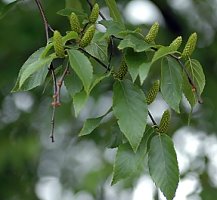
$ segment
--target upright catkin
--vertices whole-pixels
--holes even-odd
[[[197,41],[197,33],[195,32],[196,33],[192,33],[188,39],[187,43],[186,44],[182,53],[182,57],[185,58],[187,58],[191,56],[195,49]]]
[[[94,24],[97,20],[99,15],[99,5],[96,3],[95,3],[92,9],[89,19],[90,23]]]
[[[164,111],[164,112],[161,119],[158,131],[160,133],[166,133],[168,131],[170,120],[170,114],[169,110],[168,110]]]
[[[79,20],[77,16],[73,11],[70,16],[70,22],[71,30],[74,31],[79,34],[81,30],[80,24]]]
[[[96,29],[95,25],[91,25],[86,31],[83,36],[79,44],[81,48],[82,47],[83,48],[87,46],[91,43],[92,40]]]
[[[182,43],[182,38],[183,37],[179,36],[177,38],[173,40],[169,46],[170,47],[175,48],[173,49],[178,50]]]
[[[152,103],[155,99],[159,91],[160,85],[160,81],[158,80],[154,82],[152,86],[148,92],[146,96],[146,101],[148,105]]]
[[[57,56],[62,58],[65,57],[64,49],[62,40],[62,36],[59,31],[55,30],[54,32],[53,39],[53,43],[55,52]]]
[[[151,27],[147,35],[146,34],[145,41],[148,43],[150,43],[154,41],[157,36],[159,29],[159,23],[157,22],[155,22]]]

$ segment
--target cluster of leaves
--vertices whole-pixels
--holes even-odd
[[[60,105],[60,91],[63,81],[72,98],[76,117],[84,106],[88,98],[94,90],[96,85],[109,78],[113,86],[113,103],[111,108],[103,115],[96,118],[87,119],[78,136],[90,135],[101,124],[103,120],[108,114],[112,113],[116,120],[123,137],[119,137],[113,146],[118,148],[114,164],[112,184],[115,184],[118,180],[133,176],[143,167],[145,157],[148,157],[149,172],[156,185],[163,193],[168,200],[173,199],[179,180],[179,172],[176,154],[172,140],[167,134],[170,118],[170,111],[166,110],[163,115],[159,126],[155,121],[148,110],[148,105],[154,101],[159,91],[165,101],[173,111],[180,113],[180,105],[183,93],[193,109],[196,103],[201,101],[200,97],[205,85],[205,79],[202,67],[199,62],[191,57],[196,45],[197,36],[194,32],[189,38],[182,52],[178,51],[183,39],[179,35],[171,44],[167,46],[155,43],[159,28],[159,24],[155,23],[145,35],[140,29],[132,30],[128,30],[125,26],[118,11],[115,0],[107,0],[106,2],[113,20],[103,20],[96,22],[99,15],[100,14],[98,4],[91,6],[92,10],[89,16],[85,13],[81,13],[77,11],[62,10],[58,13],[68,17],[71,27],[71,31],[68,31],[63,37],[58,31],[54,31],[54,36],[50,38],[46,46],[41,48],[32,54],[24,64],[19,73],[13,92],[30,90],[44,83],[49,71],[52,75],[54,83],[54,100],[52,104],[54,108]],[[148,76],[152,66],[157,62],[161,62],[161,68],[159,70],[161,74],[160,81],[156,80],[149,91],[144,91],[143,86],[145,81]],[[121,56],[121,61],[118,65],[118,70],[111,65],[111,60],[115,43]],[[95,29],[97,23],[103,25],[106,29],[105,33]],[[63,63],[54,68],[53,61],[58,59]],[[100,72],[96,69],[99,65],[105,68],[106,72]],[[62,68],[63,72],[58,82],[55,75],[60,72]],[[153,125],[146,124],[148,116],[152,119]],[[98,63],[97,67],[93,66]]]

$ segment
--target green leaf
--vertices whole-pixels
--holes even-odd
[[[105,116],[107,115],[110,110],[110,108],[106,113],[99,117],[95,118],[90,118],[86,120],[84,124],[82,129],[81,130],[79,134],[79,136],[83,136],[88,135],[97,128],[100,124],[100,123]]]
[[[77,50],[71,49],[67,51],[68,52],[70,64],[72,68],[76,73],[81,80],[83,84],[84,88],[87,94],[88,92],[89,94],[89,89],[91,85],[93,76],[93,69],[92,65],[87,57],[82,53]]]
[[[98,32],[97,31],[95,35],[94,33],[94,37],[91,42],[90,45],[88,45],[85,49],[86,51],[95,57],[99,59],[104,62],[107,62],[108,58],[107,60],[107,52],[108,42],[107,44],[106,40],[101,40],[101,37],[103,37],[103,33]]]
[[[82,90],[83,86],[81,81],[75,73],[74,71],[70,70],[70,74],[65,77],[64,79],[64,83],[68,92],[71,96],[72,97],[74,97],[74,95]]]
[[[149,159],[148,160],[149,171],[152,178],[156,185],[162,192],[167,199],[167,200],[171,200],[174,198],[176,190],[178,185],[179,179],[179,172],[177,159],[176,154],[173,143],[170,137],[165,134],[161,135],[154,136],[151,140],[150,145],[150,149],[148,155]]]
[[[82,129],[79,134],[79,136],[82,136],[90,134],[91,132],[99,126],[101,121],[104,116],[100,116],[102,117],[95,118],[91,118],[86,120]]]
[[[75,113],[75,117],[77,117],[82,109],[85,105],[88,99],[88,96],[84,90],[80,91],[80,92],[75,94],[73,98],[73,102]]]
[[[62,41],[64,45],[67,41],[74,39],[77,39],[78,38],[78,34],[74,31],[71,31],[67,32],[67,33],[63,38],[62,36]]]
[[[189,60],[185,63],[186,69],[189,73],[190,77],[192,78],[193,82],[195,85],[198,93],[200,94],[202,93],[205,86],[205,77],[202,66],[201,65],[199,61],[194,59],[191,59]]]
[[[21,0],[17,0],[12,2],[8,4],[7,4],[0,9],[0,19],[1,19],[6,16],[7,13],[13,8],[14,8],[19,1],[23,1]]]
[[[179,113],[179,106],[182,96],[182,71],[180,67],[178,62],[174,59],[170,57],[166,57],[162,59],[161,68],[161,92],[164,99],[172,109]]]
[[[18,74],[18,78],[14,87],[12,90],[12,92],[25,91],[31,90],[32,89],[43,84],[45,80],[48,73],[48,68],[44,67],[46,68],[43,68],[39,70],[30,76],[20,88],[19,85],[19,76]]]
[[[57,12],[57,14],[62,15],[60,16],[65,16],[69,17],[73,11],[80,19],[80,17],[83,18],[87,18],[87,14],[77,10],[76,8],[66,8],[64,9],[63,9]]]
[[[103,20],[99,22],[101,23],[99,24],[101,24],[106,27],[106,33],[105,33],[103,38],[101,39],[105,38],[104,39],[112,35],[117,36],[115,37],[120,37],[119,34],[121,32],[125,30],[123,25],[118,22],[110,20]]]
[[[139,73],[140,81],[141,85],[142,85],[144,81],[147,77],[150,70],[151,64],[153,63],[149,62],[144,62],[146,63],[142,63],[139,68]]]
[[[134,49],[135,52],[140,52],[150,50],[150,49],[152,45],[146,43],[143,38],[136,37],[135,35],[130,35],[132,34],[128,35],[122,40],[118,46],[119,49],[121,50],[129,47]]]
[[[155,53],[152,59],[152,63],[153,63],[161,58],[166,56],[167,55],[172,54],[176,52],[174,49],[174,47],[167,46],[163,46],[159,48]]]
[[[119,180],[134,176],[138,173],[139,170],[143,168],[144,163],[143,163],[146,153],[147,153],[150,140],[151,136],[152,138],[154,134],[154,129],[148,126],[145,132],[140,145],[136,153],[134,153],[129,143],[127,143],[119,145],[115,160],[113,171],[112,185],[118,182]]]
[[[12,92],[21,91],[26,91],[34,88],[42,84],[44,81],[48,72],[48,69],[54,57],[55,56],[44,57],[46,58],[41,58],[41,54],[42,55],[45,48],[43,48],[45,47],[41,48],[32,54],[23,65],[20,70],[15,86],[12,91]]]
[[[191,107],[192,108],[196,105],[197,101],[197,99],[196,92],[193,92],[191,84],[190,84],[188,79],[185,73],[183,71],[183,92]]]
[[[124,26],[123,21],[123,20],[119,11],[115,0],[105,0],[106,3],[108,7],[110,12],[110,16],[112,17],[114,21],[118,22]]]
[[[147,106],[144,93],[130,81],[129,80],[125,80],[121,82],[117,81],[114,85],[113,92],[114,92],[113,97],[113,109],[115,117],[118,119],[118,124],[120,128],[120,129],[124,134],[135,152],[136,152],[144,133],[147,121]]]
[[[91,92],[95,86],[99,83],[104,79],[110,76],[110,73],[105,74],[101,75],[103,74],[94,74],[93,79],[89,92]]]
[[[147,56],[146,56],[145,52],[142,52],[138,53],[133,51],[135,50],[131,49],[127,49],[126,54],[125,52],[125,57],[126,63],[128,67],[128,71],[130,74],[132,78],[133,82],[135,81],[139,73],[140,66],[144,64],[147,60]]]

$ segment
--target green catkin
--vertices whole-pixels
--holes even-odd
[[[187,58],[191,56],[195,49],[197,41],[197,33],[194,33],[189,36],[191,37],[189,37],[187,42],[182,53],[182,57],[185,58]]]
[[[123,60],[125,59],[123,59],[120,66],[119,70],[116,72],[114,70],[111,72],[114,78],[119,80],[123,80],[123,79],[127,73],[128,71],[128,69],[125,61]]]
[[[71,30],[74,31],[79,34],[81,30],[80,24],[79,20],[77,16],[73,11],[70,16],[70,22]]]
[[[182,37],[180,36],[177,37],[177,38],[173,40],[171,44],[169,46],[175,49],[175,50],[179,49],[179,48],[181,45],[182,41]]]
[[[63,46],[62,37],[59,31],[55,30],[57,31],[54,31],[53,40],[54,49],[57,56],[62,58],[65,57],[64,47]]]
[[[170,114],[169,110],[168,110],[164,111],[164,112],[161,119],[158,131],[160,133],[166,133],[168,131],[170,120]]]
[[[155,99],[159,91],[160,85],[160,81],[158,80],[156,81],[155,81],[153,85],[148,92],[146,96],[146,100],[148,105],[152,103]]]
[[[94,24],[97,20],[99,15],[99,5],[97,3],[93,6],[89,19],[90,23]]]
[[[89,45],[92,40],[96,29],[95,25],[91,25],[86,31],[83,36],[80,42],[80,47],[84,48],[85,47]]]
[[[159,25],[156,21],[151,27],[148,33],[145,38],[145,41],[148,43],[150,43],[154,41],[157,36],[159,29]]]

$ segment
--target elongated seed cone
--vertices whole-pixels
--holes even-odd
[[[156,21],[151,27],[148,33],[145,38],[145,41],[148,43],[150,43],[154,41],[157,36],[159,29],[159,25]]]
[[[99,14],[99,6],[97,3],[93,6],[89,19],[90,23],[94,23],[93,24],[97,21]]]
[[[182,37],[180,36],[177,37],[177,38],[173,40],[171,44],[169,46],[174,48],[175,50],[179,49],[179,48],[181,45],[182,41]]]
[[[54,31],[53,40],[54,49],[57,56],[63,58],[61,57],[65,57],[64,49],[62,39],[62,37],[59,31],[55,30],[57,31]]]
[[[91,25],[86,31],[83,36],[80,42],[80,47],[84,48],[85,47],[89,45],[92,40],[96,29],[95,25]]]
[[[73,11],[70,16],[70,22],[71,30],[77,32],[79,34],[81,29],[79,20],[77,16]]]
[[[146,96],[146,100],[148,105],[152,103],[155,99],[159,91],[160,85],[160,81],[158,80],[156,81],[155,81],[153,85],[148,92]]]
[[[197,33],[194,33],[189,36],[191,37],[189,37],[187,42],[182,53],[182,57],[185,58],[187,58],[191,56],[195,49],[197,41]]]
[[[161,119],[158,131],[160,133],[166,133],[168,131],[170,120],[170,114],[169,110],[168,110],[164,111],[164,112]]]

